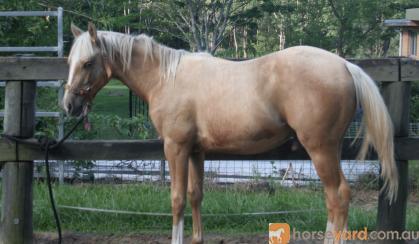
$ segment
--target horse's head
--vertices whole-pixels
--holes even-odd
[[[71,30],[75,38],[68,60],[69,66],[69,74],[67,83],[65,87],[65,92],[62,103],[64,109],[68,115],[75,116],[86,115],[89,111],[91,102],[99,90],[106,85],[111,76],[111,70],[105,54],[101,51],[100,44],[95,26],[91,23],[89,23],[87,32],[84,32],[73,24],[71,26]]]

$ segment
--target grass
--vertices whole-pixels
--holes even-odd
[[[286,222],[298,230],[307,231],[324,230],[326,221],[326,214],[322,191],[306,189],[287,189],[278,187],[273,194],[263,191],[251,192],[233,187],[222,188],[218,187],[207,187],[202,207],[202,212],[215,214],[310,209],[320,209],[320,211],[307,213],[295,213],[278,215],[256,216],[205,216],[203,219],[206,233],[221,233],[225,234],[250,233],[265,233],[269,222]],[[78,185],[54,185],[57,204],[65,205],[146,212],[158,212],[171,213],[169,187],[149,184],[121,184],[117,185],[99,184],[82,184]],[[80,232],[126,234],[135,233],[171,233],[171,217],[163,217],[100,213],[96,213],[65,209],[60,209],[63,229],[67,231]],[[45,185],[36,183],[34,187],[34,226],[36,231],[54,231],[55,227]],[[370,229],[375,229],[376,209],[356,205],[351,207],[349,221],[349,229],[361,229],[366,226]],[[419,230],[419,205],[409,204],[407,215],[407,229],[412,230]],[[191,228],[191,217],[186,217],[186,232],[190,234]],[[186,213],[192,212],[188,206]]]
[[[117,80],[111,80],[97,95],[94,101],[93,112],[98,113],[104,115],[116,115],[125,118],[129,117],[129,89],[121,82]]]
[[[419,193],[419,160],[410,160],[409,163],[409,168],[408,170],[410,185],[417,189],[412,189]]]
[[[117,80],[111,80],[104,88],[100,90],[95,99],[93,103],[93,112],[105,115],[117,115],[125,118],[129,117],[129,89],[121,82]],[[57,90],[52,88],[38,88],[37,91],[37,100],[36,98],[37,108],[41,111],[60,111],[58,104]],[[4,87],[0,87],[0,110],[4,110]]]

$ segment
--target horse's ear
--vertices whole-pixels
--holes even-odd
[[[97,37],[97,33],[95,25],[91,22],[89,22],[88,25],[88,31],[90,36],[93,43],[96,43]]]
[[[75,25],[73,24],[75,23],[71,23],[71,30],[74,36],[75,37],[76,37],[80,36],[83,32],[80,28]]]

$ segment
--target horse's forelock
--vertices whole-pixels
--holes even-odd
[[[82,59],[86,59],[94,54],[94,50],[89,34],[85,32],[75,39],[74,43],[70,51],[69,58],[68,56],[68,61],[70,65]]]

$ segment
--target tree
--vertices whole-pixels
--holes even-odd
[[[344,57],[351,56],[357,56],[358,53],[365,57],[366,55],[371,56],[383,56],[387,55],[390,45],[391,38],[397,35],[393,31],[382,26],[385,19],[396,18],[403,17],[405,9],[411,7],[419,5],[412,0],[400,0],[396,1],[384,0],[380,1],[376,0],[370,1],[353,1],[327,0],[333,19],[337,22],[334,26],[335,46],[337,54]],[[399,45],[395,42],[395,46]]]
[[[384,19],[403,17],[405,8],[419,7],[417,0],[361,0],[355,1],[333,0],[248,0],[244,1],[226,0],[115,0],[111,1],[97,0],[30,0],[26,1],[4,1],[0,8],[4,10],[52,10],[61,5],[64,9],[64,24],[66,47],[68,51],[73,36],[68,33],[70,21],[84,28],[89,20],[94,22],[100,29],[125,32],[129,29],[132,34],[145,32],[168,46],[196,51],[205,51],[222,56],[249,57],[258,56],[288,47],[302,44],[320,47],[346,57],[376,57],[389,55],[397,55],[397,32],[381,26]],[[4,45],[31,45],[36,44],[47,45],[55,42],[56,35],[55,18],[8,18],[0,22],[0,42]],[[35,38],[21,38],[26,36]]]
[[[232,24],[232,18],[233,14],[240,11],[247,3],[237,3],[233,0],[185,0],[181,1],[153,1],[143,5],[149,8],[158,10],[156,13],[158,18],[165,19],[167,23],[175,27],[175,28],[180,35],[179,37],[188,42],[192,50],[208,52],[214,54],[223,41],[225,36],[225,32],[228,26]]]
[[[212,0],[208,3],[204,1],[199,1],[185,0],[189,11],[189,19],[183,18],[190,31],[192,32],[194,43],[199,51],[207,51],[213,54],[224,38],[224,33],[231,13],[233,0],[226,0],[222,1]]]

